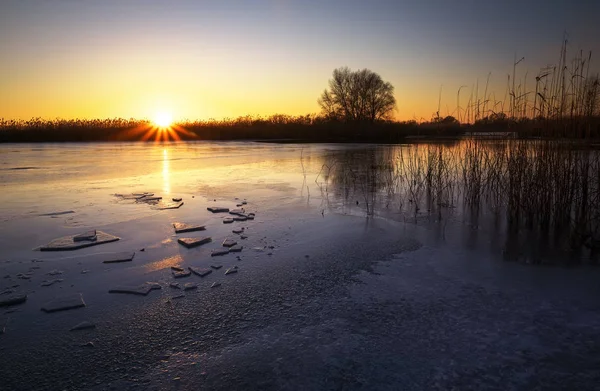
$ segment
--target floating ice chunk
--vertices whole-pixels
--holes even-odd
[[[175,222],[177,223],[173,223],[173,227],[174,227],[176,233],[183,233],[196,231],[205,230],[205,226],[201,225],[194,225],[183,223]]]
[[[51,216],[51,217],[63,215],[67,214],[71,214],[75,213],[75,211],[69,210],[67,211],[53,212],[41,214],[37,215],[40,216]]]
[[[180,238],[179,237],[178,242],[187,248],[191,248],[196,247],[210,242],[213,240],[209,237],[202,237],[200,238]]]
[[[211,252],[211,256],[220,256],[225,255],[229,253],[229,249],[228,248],[224,248],[222,249],[216,249]]]
[[[189,267],[189,270],[195,274],[201,277],[204,277],[213,272],[212,271],[212,270],[207,268]]]
[[[109,290],[109,293],[120,293],[127,294],[142,295],[146,296],[152,290],[161,289],[160,285],[156,283],[147,283],[137,286],[125,286],[113,288]]]
[[[184,270],[182,271],[172,271],[173,277],[175,278],[179,278],[188,277],[192,274],[190,273],[192,272]]]
[[[234,239],[228,238],[227,238],[223,241],[222,245],[225,247],[232,247],[236,245],[237,243]]]
[[[73,295],[67,296],[54,299],[48,302],[42,306],[41,310],[48,313],[73,309],[84,307],[85,303],[81,294],[75,294]]]
[[[46,287],[46,286],[50,286],[56,283],[59,283],[63,281],[63,279],[55,279],[53,280],[43,281],[41,284],[41,286]]]
[[[234,267],[227,269],[225,273],[225,275],[233,274],[238,272],[238,271],[237,267]]]
[[[80,330],[91,329],[96,327],[95,324],[92,323],[88,321],[83,321],[70,329],[70,331],[76,331]]]
[[[162,201],[158,203],[155,208],[160,210],[177,209],[181,207],[184,203],[182,201],[178,202],[162,202]]]
[[[63,251],[74,250],[78,249],[112,242],[120,240],[120,238],[101,231],[96,231],[96,240],[76,241],[74,239],[76,235],[67,236],[60,238],[56,239],[45,245],[39,248],[40,251]]]
[[[73,236],[73,240],[74,242],[93,241],[97,240],[97,237],[96,230],[92,230]]]
[[[224,213],[229,212],[229,208],[219,207],[208,207],[207,210],[213,213]]]
[[[24,303],[27,299],[27,295],[15,295],[11,296],[0,298],[0,307],[6,306],[10,306],[19,304]]]
[[[103,263],[113,263],[128,262],[132,261],[135,255],[135,252],[118,252],[116,253],[110,253],[103,255]]]

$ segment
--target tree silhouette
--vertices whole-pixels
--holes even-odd
[[[396,107],[396,101],[393,93],[395,88],[388,82],[384,82],[379,74],[367,69],[351,71],[347,66],[333,70],[333,78],[329,80],[329,90],[325,89],[318,101],[324,115],[329,119],[350,122],[374,122],[380,120],[390,119],[391,115]]]

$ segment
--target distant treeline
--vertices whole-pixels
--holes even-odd
[[[168,129],[160,129],[147,120],[123,119],[85,120],[52,120],[34,119],[26,121],[10,121],[0,120],[0,142],[9,142],[126,141],[185,140],[271,140],[311,142],[374,142],[389,143],[400,142],[410,135],[434,135],[459,136],[464,130],[457,124],[448,125],[436,124],[418,124],[414,121],[404,122],[382,121],[371,123],[330,121],[315,115],[294,116],[274,115],[267,118],[248,116],[231,119],[200,121],[184,121],[176,123]]]
[[[175,124],[168,129],[159,129],[148,120],[124,119],[66,120],[60,119],[52,120],[34,119],[25,121],[5,120],[0,119],[0,142],[81,142],[104,141],[156,141],[179,140],[269,140],[285,142],[345,142],[394,143],[403,142],[410,138],[420,137],[433,138],[455,138],[471,132],[509,132],[514,136],[523,137],[600,138],[600,117],[575,118],[556,120],[548,120],[541,118],[512,120],[502,116],[481,119],[472,124],[461,124],[453,117],[438,118],[428,122],[407,121],[345,122],[330,120],[314,115],[294,116],[274,115],[266,118],[262,117],[247,116],[231,119],[200,121],[183,121]]]

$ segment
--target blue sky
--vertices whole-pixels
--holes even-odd
[[[570,54],[582,49],[600,54],[600,1],[453,1],[276,1],[83,1],[67,0],[45,1],[5,1],[0,6],[0,117],[10,118],[49,117],[147,117],[157,110],[170,110],[176,117],[199,118],[278,113],[299,114],[318,111],[316,100],[334,69],[340,66],[372,69],[394,84],[398,101],[398,118],[429,117],[437,109],[438,91],[443,84],[443,106],[454,109],[456,90],[462,85],[484,83],[488,73],[492,73],[492,87],[501,96],[515,55],[526,58],[519,71],[533,76],[540,67],[557,61],[564,32],[568,33]]]

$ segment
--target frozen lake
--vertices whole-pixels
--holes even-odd
[[[287,144],[200,142],[196,143],[16,144],[0,144],[0,299],[27,294],[27,302],[0,308],[0,389],[228,389],[594,389],[600,382],[600,274],[595,266],[568,267],[530,265],[546,257],[545,251],[516,249],[519,255],[511,258],[514,240],[507,232],[507,219],[482,207],[475,213],[463,203],[465,180],[439,185],[435,194],[417,185],[419,149],[413,146],[305,145]],[[57,238],[77,234],[95,229],[119,237],[119,241],[71,251],[42,252],[35,249]],[[114,195],[149,192],[164,199],[183,198],[179,209],[161,210],[154,204]],[[207,206],[235,207],[257,214],[253,220],[223,224],[224,214],[212,214]],[[81,295],[86,307],[51,313],[40,311],[50,300]],[[162,287],[143,296],[108,293],[111,288],[156,283]],[[174,278],[172,267],[190,267],[213,269],[209,275]],[[235,238],[243,251],[212,257],[225,238]],[[189,249],[177,243],[177,238],[210,236],[213,242]],[[102,263],[108,253],[135,252],[132,262]],[[173,222],[205,225],[205,230],[175,235]],[[172,282],[198,284],[188,292],[169,286]],[[83,320],[96,325],[92,329],[68,331]],[[243,228],[244,239],[231,231]],[[533,237],[519,233],[524,243]]]

